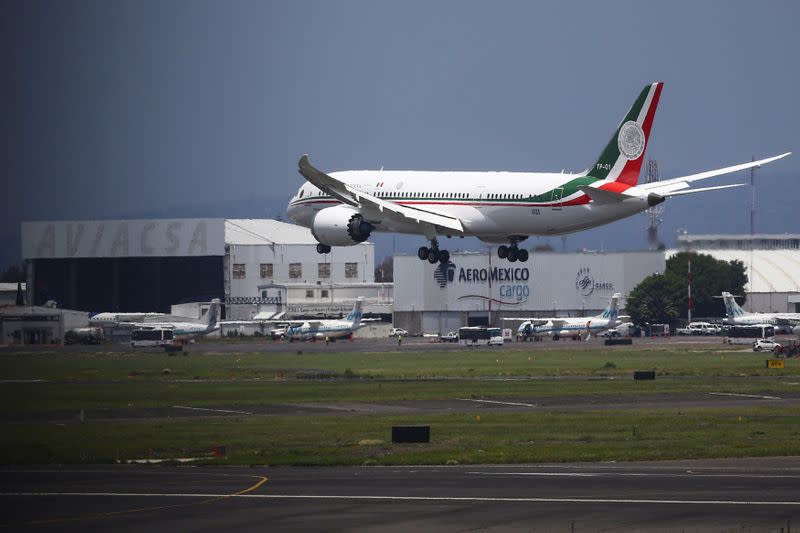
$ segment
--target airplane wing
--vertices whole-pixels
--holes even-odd
[[[792,153],[787,151],[786,153],[776,156],[723,168],[690,175],[656,182],[638,185],[637,188],[646,191],[655,193],[661,196],[668,197],[673,196],[741,186],[742,184],[727,185],[687,190],[693,182],[706,179],[717,176],[739,171],[766,164],[784,158]]]
[[[795,325],[800,324],[800,315],[796,314],[775,314],[774,317],[778,325]]]
[[[463,227],[459,219],[421,208],[405,206],[386,201],[343,182],[313,167],[308,160],[308,155],[303,155],[298,162],[299,171],[310,183],[346,204],[359,209],[367,211],[377,216],[392,216],[407,222],[419,224],[427,224],[462,233]]]
[[[516,318],[504,318],[501,320],[505,321],[526,322],[530,322],[533,327],[544,325],[552,319],[544,318],[528,318],[522,317]]]

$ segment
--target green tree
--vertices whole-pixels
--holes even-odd
[[[626,309],[634,324],[657,323],[670,323],[680,315],[674,296],[680,289],[677,281],[674,277],[660,274],[654,274],[646,278],[633,289],[627,298]]]
[[[719,316],[723,308],[719,297],[724,290],[736,294],[744,294],[744,286],[747,282],[744,265],[739,261],[728,262],[715,259],[710,255],[691,253],[692,271],[692,290],[693,316],[700,316],[704,317]],[[688,293],[687,289],[689,252],[681,252],[667,260],[665,274],[683,281],[683,289],[675,295],[679,299],[676,303],[681,312],[681,316],[686,317],[686,311],[688,307]]]
[[[633,289],[628,297],[626,308],[634,323],[668,323],[679,317],[687,318],[688,300],[688,252],[681,252],[667,260],[664,274],[649,276]],[[743,294],[747,279],[743,263],[739,261],[728,262],[714,259],[710,255],[691,253],[692,271],[692,296],[694,317],[706,317],[721,316],[723,308],[719,297],[722,291],[726,291],[736,294]]]

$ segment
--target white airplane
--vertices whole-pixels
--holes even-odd
[[[352,310],[344,319],[338,320],[318,320],[306,321],[301,324],[295,325],[291,325],[287,328],[286,335],[290,341],[299,340],[323,340],[327,338],[331,339],[351,337],[354,332],[362,326],[362,317],[363,297],[358,297]]]
[[[527,261],[529,253],[517,245],[530,236],[562,235],[603,225],[638,213],[662,202],[668,197],[740,186],[736,184],[689,189],[693,182],[762,165],[787,156],[790,152],[774,157],[652,183],[637,184],[663,83],[658,81],[645,87],[619,125],[597,161],[588,171],[578,174],[567,173],[387,171],[383,170],[344,171],[327,174],[313,167],[305,154],[299,161],[299,171],[308,182],[301,186],[288,205],[287,214],[295,223],[310,228],[318,243],[318,253],[329,253],[332,246],[349,246],[365,241],[373,231],[421,234],[431,243],[418,249],[419,258],[433,263],[449,261],[449,252],[439,247],[439,236],[475,236],[484,242],[501,244],[496,252],[501,259]]]
[[[184,348],[189,342],[198,337],[206,335],[219,329],[219,321],[221,304],[219,299],[215,298],[211,302],[207,315],[206,323],[177,321],[171,322],[152,322],[137,324],[131,335],[131,346],[146,346],[151,345],[162,346],[168,351]]]
[[[618,302],[621,297],[621,293],[614,293],[609,304],[601,314],[592,317],[570,318],[566,317],[544,318],[509,318],[503,320],[510,321],[523,320],[518,329],[518,336],[524,339],[550,337],[556,340],[562,337],[579,337],[585,334],[585,340],[589,340],[592,333],[596,334],[608,329],[613,328],[622,323],[618,315]]]
[[[780,328],[783,332],[790,333],[794,330],[792,327],[800,325],[800,313],[750,313],[746,312],[736,303],[735,298],[730,292],[722,292],[721,294],[726,310],[726,317],[722,323],[733,325],[770,324]]]
[[[150,320],[158,319],[165,316],[165,313],[145,312],[100,312],[89,317],[90,324],[99,326],[101,325],[116,324],[139,323],[146,322]]]

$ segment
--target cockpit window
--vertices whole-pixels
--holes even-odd
[[[301,189],[299,196],[299,198],[302,198],[304,194],[304,189]]]

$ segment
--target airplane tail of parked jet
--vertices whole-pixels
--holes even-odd
[[[621,297],[621,293],[614,293],[608,306],[604,310],[598,318],[601,318],[609,320],[609,322],[617,320],[618,316],[618,302]]]
[[[352,325],[352,330],[354,331],[360,327],[362,319],[363,297],[359,297],[356,301],[352,310],[345,318],[346,321],[350,321]]]
[[[649,139],[654,118],[663,86],[663,82],[657,82],[646,86],[642,91],[619,125],[608,144],[593,167],[589,169],[588,176],[618,182],[626,185],[633,186],[637,184],[645,152]]]
[[[731,318],[740,317],[745,315],[745,311],[739,306],[734,297],[731,293],[727,292],[722,292],[722,296],[726,311],[727,318]]]
[[[208,317],[206,329],[206,333],[213,331],[218,329],[218,324],[220,317],[221,300],[217,298],[211,299],[211,304],[208,311]]]

